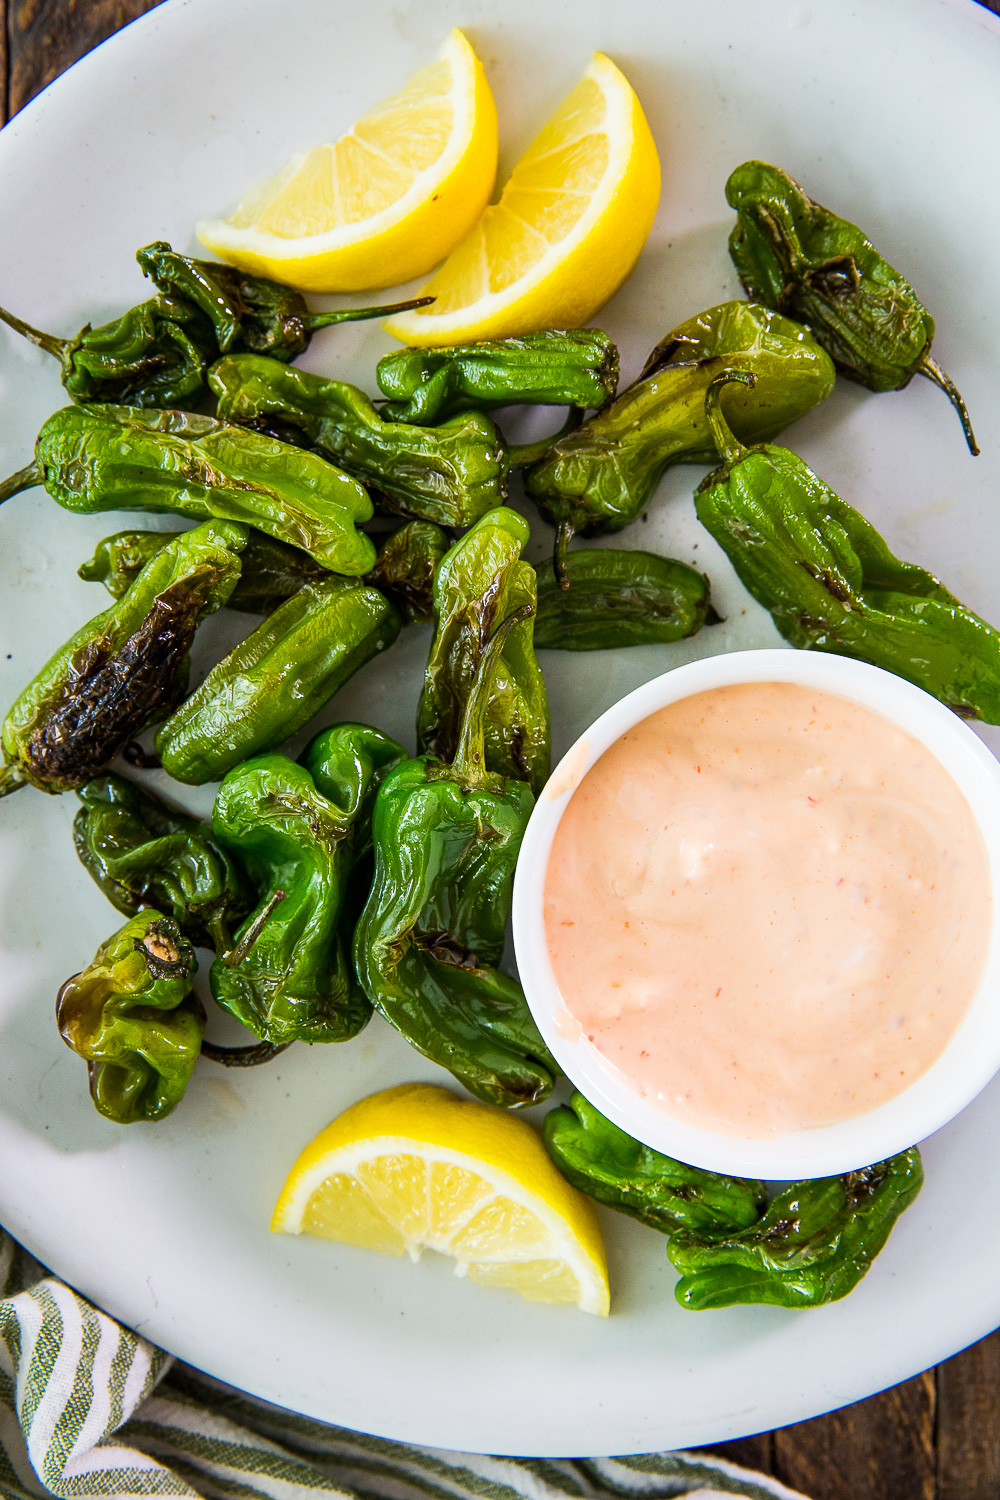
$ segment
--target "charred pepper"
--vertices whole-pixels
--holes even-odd
[[[686,1165],[636,1141],[601,1114],[580,1092],[573,1092],[568,1105],[550,1111],[545,1118],[544,1137],[547,1150],[562,1174],[578,1189],[601,1202],[668,1235],[683,1227],[695,1234],[740,1231],[757,1224],[768,1200],[763,1182],[724,1176]]]
[[[195,953],[172,919],[147,906],[102,944],[89,967],[63,983],[56,1001],[57,1025],[65,1043],[87,1061],[91,1096],[99,1113],[119,1124],[158,1120],[172,1111],[183,1096],[200,1052],[206,1014],[192,989],[196,966]]]
[[[212,370],[208,381],[217,397],[219,418],[313,449],[366,484],[377,488],[387,509],[456,528],[467,526],[505,499],[505,462],[502,442],[492,421],[480,412],[468,412],[433,428],[383,420],[366,394],[357,387],[251,354],[223,358]]]
[[[811,1307],[842,1298],[857,1285],[883,1247],[897,1218],[915,1200],[924,1179],[919,1151],[914,1147],[887,1160],[837,1177],[821,1178],[793,1184],[775,1197],[758,1223],[730,1234],[683,1228],[672,1235],[667,1247],[668,1258],[682,1274],[674,1293],[682,1306],[696,1310],[759,1302],[791,1308]]]
[[[165,770],[176,779],[193,785],[219,779],[239,762],[277,747],[303,727],[363,664],[392,643],[401,629],[398,614],[378,590],[330,575],[322,581],[304,584],[210,672],[202,684],[160,728],[154,741]]]
[[[242,526],[212,521],[185,533],[154,557],[119,601],[90,621],[56,652],[14,703],[4,721],[0,737],[6,763],[0,773],[0,797],[27,783],[54,794],[79,786],[101,772],[139,731],[171,712],[186,681],[189,648],[201,620],[225,603],[239,575],[239,555],[247,536]]]
[[[145,411],[130,406],[63,407],[45,422],[36,441],[34,461],[0,485],[0,502],[25,489],[42,484],[53,498],[67,509],[85,514],[117,509],[171,512],[197,520],[220,519],[244,523],[307,551],[322,565],[343,574],[364,574],[376,559],[373,545],[354,525],[373,515],[372,502],[358,483],[317,455],[208,417],[177,411]]]
[[[506,636],[491,683],[484,718],[487,768],[504,776],[528,781],[536,794],[547,780],[550,767],[550,732],[547,694],[533,646],[533,622],[536,594],[535,572],[519,555],[529,535],[527,521],[505,506],[488,513],[452,547],[438,566],[434,584],[435,635],[431,647],[417,717],[417,748],[449,762],[457,750],[466,703],[486,648],[498,621],[525,604],[530,611]]]
[[[696,634],[704,624],[719,620],[710,603],[708,578],[679,561],[646,551],[587,548],[568,553],[563,566],[570,586],[562,589],[551,564],[537,568],[538,609],[533,642],[536,648],[586,651],[674,641]]]
[[[233,769],[221,784],[213,814],[213,835],[243,861],[258,891],[260,905],[236,937],[245,936],[281,889],[286,895],[243,960],[233,967],[217,960],[210,974],[212,990],[217,1002],[263,1040],[279,1045],[290,1041],[327,1042],[347,1040],[364,1027],[372,1010],[355,977],[350,955],[350,932],[344,920],[352,883],[357,880],[357,866],[370,841],[371,811],[377,789],[389,770],[406,757],[402,747],[378,731],[361,724],[340,724],[319,734],[298,764],[280,755],[260,756]]]
[[[113,321],[95,328],[87,323],[74,338],[65,339],[40,331],[0,307],[0,320],[61,362],[63,384],[71,398],[80,402],[105,402],[143,407],[181,406],[195,404],[205,394],[205,367],[216,356],[211,326],[198,309],[174,297],[155,297],[137,305]]]
[[[917,565],[898,560],[869,521],[838,496],[793,452],[767,443],[745,449],[731,433],[719,408],[718,395],[727,380],[747,380],[746,374],[736,371],[719,376],[707,395],[707,412],[725,463],[701,483],[695,497],[697,516],[728,556],[746,589],[770,612],[779,631],[794,646],[848,656],[884,668],[926,690],[964,718],[1000,723],[1000,633],[959,602],[935,577]]]
[[[727,367],[755,371],[759,380],[755,391],[728,395],[727,417],[746,441],[770,439],[829,395],[836,378],[831,359],[806,330],[756,303],[728,302],[708,310],[676,328],[653,351],[638,380],[605,409],[553,445],[548,454],[526,471],[525,488],[544,516],[558,528],[557,565],[573,533],[592,535],[614,532],[633,522],[646,506],[667,467],[679,463],[714,463],[716,452],[704,409],[705,394],[714,376]]]
[[[141,270],[163,293],[197,308],[211,326],[215,348],[219,354],[242,352],[260,353],[287,363],[306,351],[314,332],[336,324],[385,316],[430,304],[435,299],[427,297],[379,307],[347,308],[325,312],[311,312],[300,292],[275,281],[255,276],[227,264],[190,258],[174,251],[167,241],[156,241],[135,252]]]
[[[931,356],[935,322],[908,282],[878,252],[859,227],[809,198],[796,181],[776,166],[751,160],[736,168],[726,183],[726,199],[738,214],[729,242],[730,253],[748,296],[806,325],[831,356],[841,374],[877,392],[904,388],[916,373],[925,376],[944,390],[958,414],[971,452],[979,454],[965,402],[951,380]]]
[[[450,539],[440,527],[431,522],[416,520],[408,523],[392,534],[380,549],[375,565],[366,576],[365,581],[382,591],[400,613],[404,623],[431,622],[434,617],[433,589],[438,567],[451,546]]]
[[[82,805],[74,822],[74,842],[79,860],[110,902],[125,915],[135,915],[141,907],[152,906],[170,915],[188,942],[223,953],[232,949],[232,929],[246,915],[251,903],[246,884],[234,860],[212,837],[210,826],[166,804],[121,776],[110,773],[87,782],[77,793]]]
[[[485,723],[492,681],[507,637],[530,605],[503,620],[483,652],[467,701],[455,755],[449,764],[426,755],[400,764],[386,779],[376,800],[372,829],[375,861],[374,887],[354,932],[354,961],[361,984],[377,1009],[417,1050],[448,1069],[476,1098],[507,1107],[538,1103],[549,1094],[556,1069],[528,1010],[520,984],[498,970],[510,906],[514,868],[533,799],[529,786],[486,770]]]
[[[466,410],[488,411],[517,404],[566,405],[586,410],[603,408],[616,395],[619,367],[617,348],[605,333],[593,328],[568,330],[545,330],[525,335],[441,348],[404,348],[383,357],[376,366],[376,381],[388,400],[381,413],[389,421],[422,424],[439,422]]]

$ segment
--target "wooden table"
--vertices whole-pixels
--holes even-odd
[[[715,1447],[712,1451],[749,1467],[761,1469],[816,1500],[1000,1500],[1000,1330],[942,1365],[879,1395],[821,1418]],[[160,0],[0,0],[0,89],[0,123],[12,115],[65,68],[120,27],[152,8]],[[988,7],[1000,14],[1000,0],[987,0]]]

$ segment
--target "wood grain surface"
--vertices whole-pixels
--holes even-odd
[[[815,1500],[1000,1500],[1000,1330],[940,1366],[877,1396],[820,1418],[714,1447],[710,1450],[748,1467],[760,1469]],[[160,0],[0,0],[0,121],[8,118],[73,62],[119,28],[154,7]],[[1000,0],[982,0],[999,15]]]

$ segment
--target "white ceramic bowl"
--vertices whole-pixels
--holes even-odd
[[[603,714],[576,742],[556,768],[530,819],[518,864],[513,896],[513,934],[519,972],[530,1008],[548,1046],[569,1080],[614,1123],[642,1142],[687,1163],[723,1173],[783,1180],[835,1174],[881,1160],[926,1138],[964,1108],[1000,1069],[1000,783],[1000,764],[969,727],[928,694],[888,672],[838,656],[794,650],[761,650],[726,654],[678,667],[632,692]],[[677,1119],[637,1092],[591,1042],[558,1020],[567,1010],[554,977],[544,932],[543,897],[549,855],[558,824],[576,787],[600,756],[627,730],[670,703],[706,690],[745,682],[790,682],[840,695],[879,713],[923,743],[949,772],[971,806],[987,853],[993,904],[993,929],[982,979],[968,1011],[937,1061],[898,1096],[871,1112],[831,1125],[766,1138],[745,1139],[703,1129]]]

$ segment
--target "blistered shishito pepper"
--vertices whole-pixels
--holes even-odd
[[[228,601],[228,607],[250,613],[268,614],[301,588],[304,583],[318,581],[329,576],[329,570],[322,567],[306,552],[251,529],[241,559],[241,575]],[[128,530],[106,537],[98,545],[92,557],[78,568],[78,576],[86,581],[101,582],[114,597],[120,597],[148,560],[182,532]]]
[[[204,1008],[191,991],[197,964],[194,951],[172,920],[148,906],[102,944],[89,967],[65,982],[58,993],[56,1009],[58,1027],[65,1043],[88,1062],[90,1094],[99,1113],[119,1124],[158,1120],[173,1110],[182,1097],[200,1053],[205,1022]]]
[[[366,394],[355,386],[252,355],[236,355],[217,362],[208,380],[218,399],[218,413],[222,419],[310,447],[380,493],[383,506],[401,513],[453,527],[466,527],[506,498],[503,444],[492,421],[480,412],[469,412],[433,428],[384,421]]]
[[[378,731],[361,724],[340,724],[320,733],[298,765],[281,755],[260,756],[233,769],[220,786],[213,814],[213,833],[246,867],[259,893],[259,908],[236,937],[248,934],[280,890],[285,897],[267,921],[247,955],[234,966],[218,960],[210,972],[212,990],[217,1002],[263,1040],[278,1046],[291,1041],[330,1042],[347,1040],[365,1026],[372,1009],[356,980],[350,955],[350,930],[344,919],[352,878],[370,840],[371,810],[376,791],[389,770],[406,757],[402,747]]]
[[[519,557],[530,532],[526,520],[504,506],[488,513],[454,545],[439,564],[434,583],[435,636],[431,648],[417,716],[417,748],[448,762],[456,751],[468,697],[486,646],[498,621],[526,603],[531,611],[506,637],[492,681],[484,721],[487,768],[504,776],[526,780],[537,794],[548,778],[550,766],[549,710],[544,681],[534,652],[532,628],[536,596],[535,570]]]
[[[319,582],[306,584],[274,612],[210,672],[202,684],[160,728],[154,742],[164,768],[177,780],[193,785],[219,779],[241,761],[277,747],[303,727],[363,664],[393,643],[401,628],[398,614],[378,590],[333,576]]]
[[[354,932],[354,960],[360,982],[376,1008],[415,1048],[450,1071],[475,1097],[506,1107],[539,1103],[551,1090],[555,1067],[535,1026],[519,983],[499,970],[516,860],[534,798],[527,784],[485,770],[484,729],[491,684],[508,632],[516,627],[521,610],[500,624],[483,653],[469,694],[455,756],[449,765],[428,755],[402,763],[386,779],[376,800],[372,829],[376,870],[372,891]]]
[[[683,1227],[696,1234],[745,1229],[757,1223],[766,1206],[766,1187],[759,1181],[728,1177],[686,1165],[636,1141],[601,1114],[581,1093],[573,1092],[568,1105],[548,1112],[543,1126],[546,1148],[561,1173],[577,1188],[597,1200],[668,1235]]]
[[[412,521],[392,533],[380,548],[374,565],[362,580],[379,589],[399,611],[404,623],[433,620],[433,580],[439,563],[452,544],[444,530],[430,522]],[[306,553],[251,529],[241,557],[241,574],[227,607],[251,613],[269,614],[308,582],[317,582],[329,576],[329,570],[323,568]],[[102,582],[111,595],[120,598],[148,560],[181,533],[133,530],[106,537],[98,545],[93,556],[78,569],[78,576],[87,581]]]
[[[727,395],[727,416],[744,441],[769,440],[828,396],[836,383],[832,361],[807,331],[759,304],[728,301],[678,326],[654,349],[639,379],[607,408],[555,443],[546,456],[527,470],[525,486],[544,516],[560,529],[559,555],[563,555],[571,534],[592,535],[614,532],[633,522],[645,508],[666,468],[677,463],[713,463],[717,455],[704,410],[705,391],[716,374],[728,367],[755,371],[759,379],[755,390]]]
[[[719,377],[707,396],[707,408],[725,463],[703,481],[695,495],[697,516],[726,553],[745,587],[771,614],[779,631],[793,646],[830,652],[869,662],[913,682],[965,718],[1000,724],[1000,633],[967,608],[924,568],[897,559],[872,525],[856,510],[840,498],[794,452],[768,444],[745,448],[733,436],[719,410],[718,395],[726,380],[745,380],[748,376],[732,371]]]
[[[239,553],[247,538],[245,529],[227,522],[211,522],[182,535],[151,560],[122,598],[82,627],[50,659],[10,708],[0,733],[5,765],[0,771],[0,797],[27,783],[54,794],[79,786],[101,772],[137,733],[172,710],[186,682],[189,649],[200,621],[223,605],[239,576]]]
[[[135,257],[144,275],[150,278],[160,291],[196,307],[210,323],[218,353],[250,351],[288,362],[305,352],[315,331],[337,324],[386,316],[429,304],[434,298],[422,298],[380,307],[348,308],[319,313],[310,311],[301,293],[280,283],[253,275],[227,264],[190,258],[174,251],[168,242],[158,241],[138,249]]]
[[[65,339],[40,331],[0,307],[0,319],[46,352],[59,359],[62,369],[62,382],[69,395],[78,402],[104,402],[142,407],[185,406],[195,404],[205,393],[205,367],[216,355],[211,325],[198,309],[173,297],[156,297],[137,305],[113,321],[95,328],[87,323],[74,338]]]
[[[645,551],[589,548],[568,553],[563,564],[570,587],[561,588],[551,564],[537,567],[538,609],[534,637],[535,648],[586,651],[674,641],[696,634],[703,624],[719,620],[710,603],[708,578],[680,561]]]
[[[726,198],[738,215],[728,246],[747,295],[805,324],[832,357],[840,373],[877,392],[904,388],[916,373],[926,376],[945,391],[959,416],[971,453],[979,454],[965,403],[950,379],[931,356],[935,322],[906,279],[880,255],[859,227],[810,199],[795,180],[779,168],[760,161],[749,161],[736,168],[726,183]]]
[[[354,525],[372,518],[373,506],[362,486],[318,455],[209,417],[177,411],[155,411],[96,405],[62,408],[45,422],[36,441],[34,461],[0,485],[0,502],[25,489],[42,484],[53,499],[70,510],[85,514],[114,509],[171,512],[197,520],[218,519],[244,523],[309,552],[320,564],[342,574],[365,573],[375,561],[374,545]]]
[[[82,805],[74,822],[74,844],[82,864],[113,905],[126,915],[135,915],[142,906],[152,906],[172,917],[188,942],[223,953],[231,950],[233,928],[247,913],[252,902],[244,880],[231,856],[213,839],[209,826],[163,802],[119,775],[109,773],[89,781],[77,791]]]
[[[517,404],[565,405],[588,409],[604,407],[616,394],[619,362],[617,348],[607,335],[596,329],[546,330],[530,334],[442,348],[404,348],[382,357],[376,368],[376,381],[389,402],[381,410],[386,420],[419,424],[439,422],[468,409],[488,411]]]
[[[727,1235],[681,1228],[668,1241],[667,1256],[682,1275],[674,1291],[680,1305],[696,1310],[759,1302],[794,1308],[812,1307],[842,1298],[857,1285],[883,1247],[898,1217],[915,1200],[924,1179],[919,1151],[914,1147],[885,1161],[837,1177],[821,1178],[793,1184],[775,1197],[757,1224]]]

